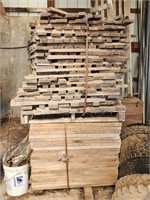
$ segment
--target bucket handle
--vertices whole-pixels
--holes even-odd
[[[4,181],[6,182],[12,179],[20,173],[16,173],[16,174],[11,177],[12,178],[6,179],[6,177],[4,177]]]

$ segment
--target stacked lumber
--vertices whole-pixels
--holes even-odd
[[[31,36],[29,52],[30,56],[30,60],[31,74],[25,77],[24,85],[19,90],[16,98],[12,100],[11,105],[14,106],[22,106],[22,116],[24,121],[24,117],[48,115],[64,115],[92,113],[113,113],[118,115],[119,122],[124,120],[125,107],[118,103],[118,100],[122,99],[122,92],[127,86],[124,82],[124,76],[127,71],[127,51],[129,47],[128,35],[124,33],[125,26],[131,23],[130,19],[119,16],[114,19],[104,19],[99,15],[92,14],[87,17],[86,13],[70,13],[54,8],[48,8],[46,12],[42,13],[39,22],[36,26],[32,24],[31,27]]]
[[[48,8],[46,12],[42,13],[38,25],[31,24],[31,37],[29,50],[31,74],[25,77],[24,85],[19,90],[16,98],[12,100],[11,106],[22,106],[22,123],[30,123],[29,141],[33,151],[31,157],[31,185],[34,190],[54,189],[91,186],[99,186],[114,185],[118,176],[118,166],[119,164],[118,155],[120,147],[120,136],[122,122],[125,116],[125,108],[121,103],[123,90],[128,86],[124,84],[124,76],[127,71],[127,51],[129,47],[128,35],[124,33],[125,26],[131,23],[129,19],[122,16],[118,16],[114,19],[104,19],[99,15],[80,13],[70,13],[54,8]]]
[[[121,123],[118,122],[118,120],[112,117],[108,117],[105,119],[99,119],[99,123],[95,122],[91,123],[89,119],[85,120],[85,122],[79,123],[53,123],[50,121],[32,120],[30,127],[30,139],[31,147],[33,151],[31,158],[31,186],[33,190],[57,189],[64,188],[70,188],[90,186],[103,186],[114,185],[117,179],[118,175],[118,155],[120,147],[120,139],[119,135],[121,130]]]

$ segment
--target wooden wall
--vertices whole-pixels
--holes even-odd
[[[112,0],[113,6],[113,8],[115,16],[120,15],[129,15],[130,11],[130,0]],[[102,6],[108,2],[108,0],[91,0],[91,7],[94,7],[98,5],[98,6]],[[107,18],[107,13],[105,10],[103,14],[105,18],[106,16]]]

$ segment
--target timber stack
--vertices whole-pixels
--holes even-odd
[[[124,33],[125,26],[131,23],[129,19],[122,16],[118,16],[113,19],[104,19],[99,15],[80,13],[70,13],[54,8],[48,8],[45,12],[41,14],[39,23],[37,25],[31,24],[31,37],[29,50],[31,74],[25,77],[24,85],[19,90],[16,98],[12,100],[11,106],[22,106],[21,118],[23,123],[30,123],[30,129],[29,136],[31,147],[33,150],[31,160],[31,183],[34,190],[63,188],[70,187],[82,187],[87,185],[96,186],[113,185],[117,179],[118,161],[118,156],[120,145],[120,134],[122,122],[125,117],[125,108],[121,103],[124,89],[128,86],[124,82],[124,76],[127,71],[127,52],[129,47],[128,34]]]

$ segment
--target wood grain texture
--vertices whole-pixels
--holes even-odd
[[[44,121],[40,124],[36,122],[35,124],[33,119],[30,126],[30,131],[29,136],[30,144],[33,151],[31,158],[31,181],[33,190],[42,189],[48,189],[67,188],[66,158],[66,145],[67,143],[68,157],[69,187],[71,188],[75,187],[94,186],[98,186],[113,185],[117,179],[119,161],[118,160],[118,155],[120,147],[120,141],[121,123],[117,122],[106,122],[89,123],[91,122],[83,123],[52,123]],[[66,144],[65,133],[66,134],[67,142]]]
[[[123,99],[122,103],[126,106],[125,123],[124,121],[123,125],[127,125],[134,124],[142,123],[143,119],[143,103],[140,99],[133,97],[135,98],[129,98]]]
[[[5,10],[3,6],[3,4],[4,3],[0,2],[0,16],[6,16],[6,14]]]
[[[128,34],[124,34],[125,27],[132,22],[131,20],[120,15],[112,19],[105,19],[100,14],[92,15],[87,19],[86,12],[71,13],[55,8],[49,7],[47,11],[41,14],[38,25],[31,24],[31,37],[29,50],[31,74],[26,76],[22,86],[19,90],[16,98],[10,103],[14,106],[22,106],[22,117],[23,121],[28,123],[31,116],[29,138],[31,147],[33,151],[31,158],[31,185],[34,190],[57,189],[64,188],[83,187],[87,187],[114,185],[118,176],[118,167],[119,163],[118,156],[120,148],[120,135],[122,123],[125,117],[125,107],[120,103],[123,96],[122,90],[128,86],[124,82],[124,75],[128,72],[126,64],[128,59],[127,52],[129,47]],[[84,118],[82,115],[86,106]],[[42,120],[46,116],[48,120]],[[107,2],[104,0],[101,5]]]
[[[92,189],[91,187],[84,187],[84,190],[85,200],[94,200]]]
[[[118,16],[113,19],[103,19],[99,14],[90,16],[87,23],[86,12],[70,13],[50,6],[46,11],[41,14],[39,24],[31,26],[31,37],[29,50],[30,58],[30,65],[32,73],[26,77],[21,89],[20,88],[15,99],[11,101],[11,106],[22,106],[22,120],[27,115],[29,119],[31,116],[54,115],[79,115],[80,118],[83,113],[99,114],[104,113],[114,114],[120,121],[124,121],[125,107],[118,104],[118,102],[122,97],[122,91],[129,86],[124,83],[124,76],[128,71],[126,64],[127,60],[128,60],[127,51],[129,47],[128,38],[127,40],[128,34],[121,33],[125,28],[132,21],[127,18],[123,18],[123,16]],[[101,5],[105,4],[107,1],[102,1]]]

